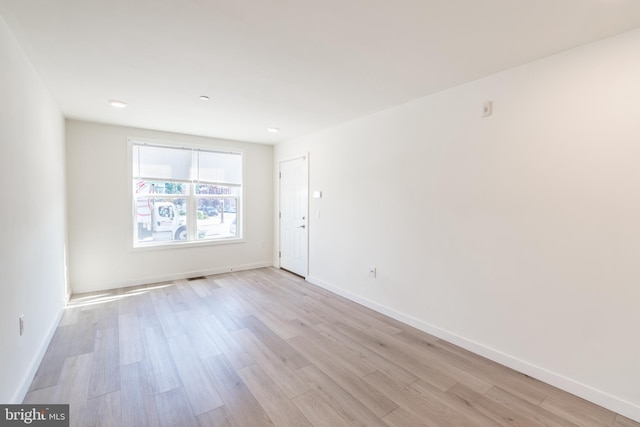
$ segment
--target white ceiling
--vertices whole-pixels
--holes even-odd
[[[290,139],[586,43],[640,27],[640,0],[183,0],[0,0],[0,11],[66,117],[94,121],[269,144]],[[106,104],[109,99],[125,100],[130,106],[117,110]],[[281,133],[269,134],[265,129],[271,126],[281,128]],[[212,97],[208,103],[198,100],[201,94]]]

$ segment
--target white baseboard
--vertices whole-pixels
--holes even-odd
[[[101,291],[148,284],[154,283],[195,277],[213,275],[261,268],[273,266],[271,262],[263,262],[259,263],[231,266],[228,266],[211,269],[180,272],[169,275],[147,276],[129,280],[104,283],[96,285],[90,289],[74,288],[73,293],[79,293]]]
[[[318,286],[418,329],[477,354],[563,390],[636,421],[640,422],[640,406],[564,376],[484,345],[395,310],[339,288],[312,276],[305,278],[310,283]]]
[[[37,352],[33,356],[28,366],[29,367],[23,378],[19,387],[11,398],[11,404],[21,404],[23,401],[36,374],[41,363],[52,339],[63,315],[66,302],[65,305],[58,312],[48,330]]]

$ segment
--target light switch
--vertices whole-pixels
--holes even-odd
[[[482,115],[483,117],[487,117],[492,115],[492,101],[488,101],[483,104],[483,110]]]

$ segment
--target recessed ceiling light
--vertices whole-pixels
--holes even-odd
[[[115,100],[108,100],[110,106],[117,108],[125,108],[127,105],[127,103],[123,101]]]
[[[266,129],[268,130],[267,131],[271,133],[275,133],[279,132],[280,129],[275,127],[270,127]]]
[[[211,99],[207,96],[203,95],[199,97],[200,99],[200,100],[204,101],[208,101]]]

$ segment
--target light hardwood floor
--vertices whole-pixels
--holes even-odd
[[[310,284],[277,268],[261,269],[73,296],[25,399],[25,403],[70,403],[72,426],[325,426],[636,426],[640,424],[464,350]]]

